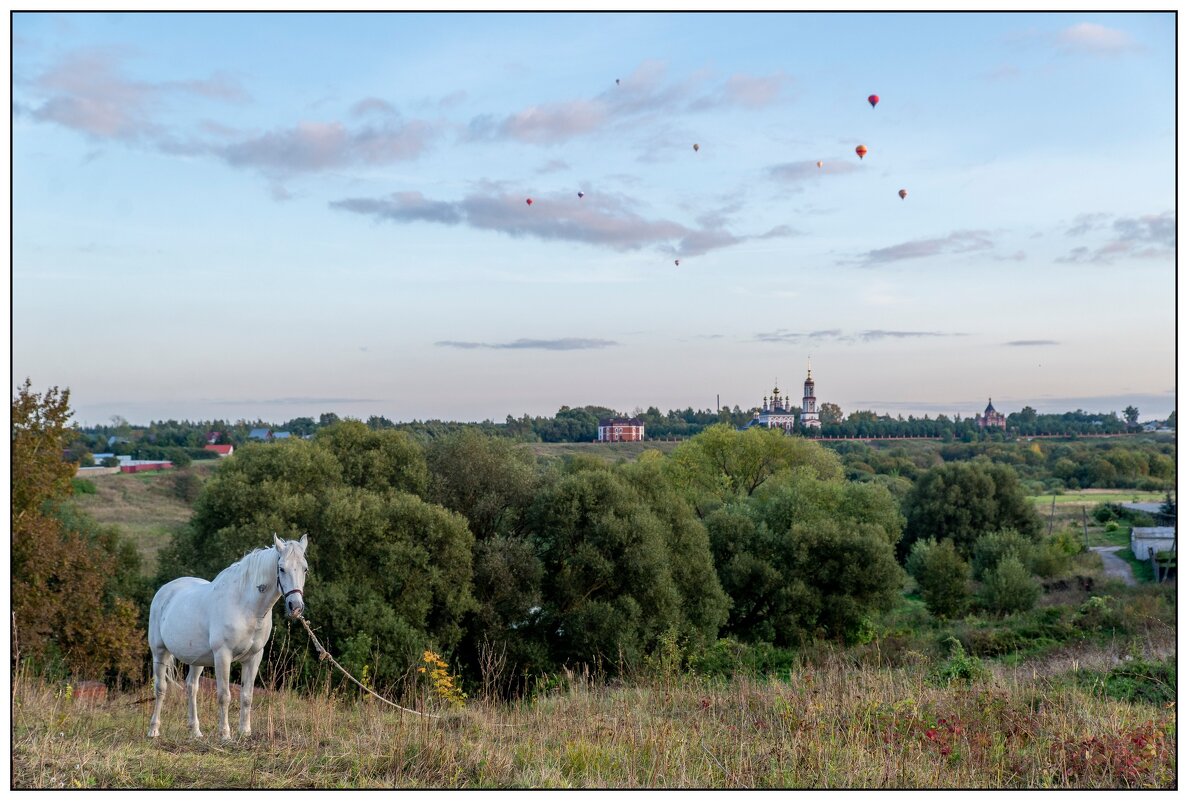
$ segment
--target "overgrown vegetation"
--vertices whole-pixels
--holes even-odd
[[[364,703],[314,654],[302,631],[278,618],[261,680],[267,689],[268,744],[287,737],[323,769],[294,780],[302,786],[520,786],[998,786],[1159,787],[1174,766],[1174,728],[1161,722],[1174,695],[1174,584],[1128,588],[1104,578],[1079,529],[1040,518],[1006,453],[1038,466],[1046,457],[1030,444],[982,443],[887,449],[842,442],[830,447],[772,430],[715,425],[663,452],[647,449],[630,460],[575,452],[542,459],[511,439],[460,426],[426,438],[393,426],[324,418],[303,438],[238,447],[233,457],[156,478],[109,476],[79,481],[59,458],[69,408],[64,392],[33,396],[26,383],[21,427],[14,425],[14,599],[19,647],[13,652],[23,706],[18,767],[28,786],[58,786],[77,777],[93,786],[188,785],[182,772],[141,772],[133,763],[158,764],[144,749],[89,757],[50,745],[62,730],[92,737],[138,725],[135,711],[98,719],[71,717],[73,688],[80,678],[102,678],[116,699],[121,687],[143,688],[147,655],[141,630],[153,587],[181,574],[209,577],[272,537],[310,535],[307,614],[335,657],[370,688],[449,715],[448,730],[470,738],[474,759]],[[108,479],[152,487],[161,506],[194,513],[174,527],[151,582],[123,531],[79,510],[111,495]],[[1140,513],[1104,505],[1093,516],[1095,534],[1123,541]],[[533,730],[537,749],[507,760],[495,721]],[[1066,710],[1068,719],[1040,721],[1020,736],[1003,709]],[[343,763],[324,749],[328,740],[368,745],[377,759]],[[79,622],[68,619],[66,583],[100,600]],[[572,724],[575,709],[604,720],[624,747],[609,750],[597,722]],[[1059,665],[1024,687],[1014,671],[1025,665]],[[62,773],[58,756],[106,768]],[[399,749],[367,741],[394,726]],[[278,765],[262,783],[288,787]],[[842,773],[848,748],[857,756],[855,774]],[[553,728],[551,718],[571,724],[572,741]],[[242,777],[243,764],[231,759],[224,775]],[[447,757],[471,767],[445,775]],[[984,448],[970,460],[947,448]],[[1100,710],[1090,724],[1071,710]],[[46,449],[24,447],[32,431]],[[87,495],[79,504],[65,501],[71,490]]]

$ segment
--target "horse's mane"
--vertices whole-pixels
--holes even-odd
[[[240,589],[257,586],[262,583],[270,583],[276,579],[276,550],[274,546],[252,550],[238,561],[221,571],[211,582],[212,586],[233,587]]]

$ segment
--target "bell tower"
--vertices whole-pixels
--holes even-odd
[[[804,385],[804,396],[802,402],[801,424],[803,428],[819,428],[821,424],[816,406],[815,385],[811,372],[811,360],[808,365],[807,376]]]

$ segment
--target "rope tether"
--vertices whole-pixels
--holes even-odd
[[[401,706],[379,695],[361,683],[330,655],[317,638],[305,617],[300,617],[301,621],[319,654],[319,660],[328,660],[341,672],[356,685],[384,703],[404,712],[408,712],[418,716],[441,720],[440,716],[421,712]]]

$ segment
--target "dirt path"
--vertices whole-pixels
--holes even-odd
[[[1125,584],[1133,586],[1137,584],[1130,565],[1114,553],[1125,546],[1095,546],[1090,549],[1100,554],[1105,573],[1109,576],[1121,579]]]

